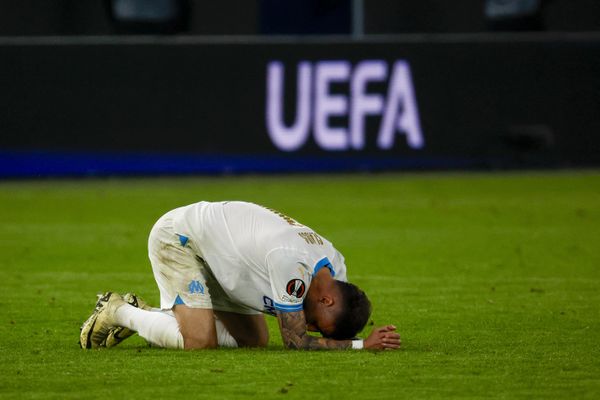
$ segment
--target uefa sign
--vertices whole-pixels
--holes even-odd
[[[285,120],[285,79],[294,79],[294,68],[289,68],[279,61],[272,61],[267,64],[266,119],[267,130],[273,144],[280,150],[288,152],[299,150],[306,144],[311,132],[315,142],[322,150],[331,151],[361,150],[365,148],[366,124],[366,117],[379,117],[379,125],[376,144],[379,149],[388,150],[394,147],[398,136],[405,136],[407,146],[413,149],[424,148],[424,141],[410,68],[408,61],[400,60],[390,63],[383,60],[366,60],[353,64],[344,60],[314,61],[300,61],[295,67],[296,89],[294,119],[288,124]],[[346,84],[349,88],[346,93],[332,93],[333,84]],[[347,122],[342,126],[332,126],[330,119],[341,116]],[[386,87],[382,92],[368,92],[367,87],[371,84],[379,84],[378,87]],[[291,93],[288,98],[294,98]]]

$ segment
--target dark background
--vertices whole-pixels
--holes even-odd
[[[215,1],[194,0],[172,0],[186,8],[186,23],[182,33],[193,35],[247,35],[281,33],[306,34],[351,33],[351,26],[353,3],[348,0],[224,0]],[[442,1],[438,0],[363,0],[364,34],[389,34],[419,32],[452,33],[474,33],[499,29],[485,14],[485,0]],[[116,33],[128,33],[119,30],[109,12],[111,1],[103,0],[49,0],[0,1],[0,35],[22,36],[27,35],[106,35]],[[533,17],[538,20],[537,25],[533,23],[509,26],[508,30],[534,30],[570,32],[600,31],[600,2],[596,0],[541,0],[539,10]],[[153,0],[137,0],[151,4]],[[506,3],[512,0],[497,0]]]
[[[587,167],[600,165],[600,1],[541,1],[534,14],[496,20],[485,15],[485,1],[364,1],[363,16],[357,28],[355,4],[347,1],[173,1],[180,13],[175,19],[160,21],[119,21],[112,10],[112,2],[63,0],[52,2],[23,1],[0,3],[0,177],[59,175],[309,171],[348,170]],[[294,81],[297,61],[347,60],[353,63],[367,59],[407,60],[411,67],[425,143],[423,150],[410,149],[401,135],[392,149],[383,151],[374,146],[380,117],[369,117],[366,149],[327,153],[311,142],[296,152],[281,152],[270,142],[265,125],[265,75],[268,61],[284,61],[288,81]],[[286,88],[286,107],[294,107],[295,93]]]

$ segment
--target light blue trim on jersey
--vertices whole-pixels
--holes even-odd
[[[313,276],[316,275],[318,271],[324,267],[327,267],[330,271],[332,276],[335,277],[335,272],[328,258],[324,256],[324,258],[317,262],[317,263],[314,268],[313,272]]]
[[[284,312],[294,312],[301,311],[303,308],[303,304],[301,303],[294,305],[281,304],[276,302],[274,302],[274,306],[277,311]]]
[[[185,304],[179,295],[178,294],[175,300],[174,305],[185,305]]]
[[[189,238],[183,235],[177,234],[177,235],[182,246],[185,247],[189,239]]]

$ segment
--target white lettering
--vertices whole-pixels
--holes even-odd
[[[342,95],[332,95],[329,91],[330,83],[348,81],[351,69],[349,63],[342,61],[324,61],[317,63],[315,76],[316,84],[315,92],[314,121],[314,132],[315,140],[320,147],[326,150],[343,150],[347,149],[348,145],[347,129],[340,127],[329,127],[329,118],[333,116],[342,116],[347,114],[348,108],[348,102],[346,97]]]
[[[339,60],[316,62],[314,66],[305,60],[297,65],[297,83],[295,116],[290,126],[285,123],[284,65],[278,61],[270,62],[267,67],[267,79],[266,120],[268,133],[275,146],[283,151],[295,151],[303,147],[308,140],[312,128],[315,143],[322,149],[327,151],[360,150],[365,149],[366,133],[366,118],[381,115],[376,144],[379,149],[386,150],[393,148],[397,134],[405,135],[408,146],[414,149],[423,148],[425,144],[421,129],[418,108],[409,63],[402,60],[396,61],[392,68],[385,96],[381,93],[368,93],[369,83],[385,84],[388,77],[388,64],[382,60],[367,60],[360,62],[353,68],[349,62]],[[332,93],[330,85],[349,82],[350,94]],[[348,126],[332,126],[330,118],[348,116]]]
[[[367,60],[359,63],[356,67],[352,78],[351,87],[351,96],[352,100],[351,105],[350,128],[350,141],[354,149],[362,149],[365,145],[365,116],[381,114],[384,103],[382,96],[375,94],[367,95],[366,90],[367,84],[371,81],[385,81],[387,74],[387,65],[384,61],[378,60]]]
[[[394,65],[391,79],[388,88],[387,103],[380,129],[378,139],[378,146],[382,149],[389,149],[393,146],[395,133],[397,129],[406,134],[408,145],[412,148],[422,148],[424,143],[419,120],[418,112],[409,65],[404,61],[397,61]]]
[[[298,149],[303,146],[307,139],[309,134],[310,119],[311,81],[312,69],[310,63],[306,62],[302,62],[298,65],[296,107],[296,114],[294,122],[290,127],[286,126],[284,120],[284,93],[284,68],[281,62],[272,62],[268,64],[267,83],[267,100],[266,115],[268,132],[273,143],[280,149],[284,151],[293,151]]]

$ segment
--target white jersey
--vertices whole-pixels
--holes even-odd
[[[306,226],[281,213],[252,203],[233,201],[229,202],[201,202],[174,210],[173,225],[176,234],[182,237],[185,245],[190,247],[205,260],[216,279],[233,302],[261,312],[275,314],[275,310],[285,312],[302,310],[303,302],[314,274],[323,267],[329,268],[335,279],[346,282],[346,268],[343,257],[331,243]]]

